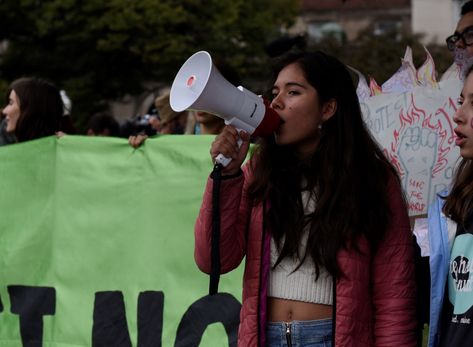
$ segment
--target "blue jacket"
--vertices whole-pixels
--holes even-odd
[[[440,316],[442,309],[449,266],[451,247],[452,246],[449,242],[449,235],[447,219],[441,210],[444,202],[441,198],[437,197],[428,210],[428,229],[430,253],[430,257],[429,261],[431,281],[430,290],[430,305],[429,332],[428,347],[434,347],[438,346],[439,340],[439,330]],[[443,191],[440,195],[444,195]]]

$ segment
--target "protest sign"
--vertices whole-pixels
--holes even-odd
[[[241,269],[221,277],[220,294],[208,298],[208,276],[200,272],[194,263],[193,252],[194,243],[193,230],[205,183],[212,166],[208,150],[213,136],[165,136],[147,140],[144,146],[135,150],[123,139],[66,136],[59,139],[53,137],[0,148],[0,208],[2,212],[0,220],[0,346],[160,346],[235,345],[241,297]]]
[[[361,73],[357,92],[365,121],[371,132],[400,174],[408,202],[410,215],[414,216],[426,213],[429,204],[440,191],[447,189],[453,177],[455,168],[458,162],[459,152],[455,144],[455,140],[453,116],[458,107],[457,102],[462,86],[461,67],[455,63],[438,83],[435,77],[435,69],[432,59],[428,53],[426,62],[417,70],[413,67],[411,52],[407,49],[400,68],[390,79],[380,86],[372,79],[369,86]]]

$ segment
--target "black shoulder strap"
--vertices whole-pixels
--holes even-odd
[[[216,164],[212,173],[213,181],[212,208],[212,224],[211,247],[211,267],[209,287],[209,295],[213,295],[217,293],[218,289],[220,274],[220,266],[221,268],[220,259],[220,192],[222,164]]]

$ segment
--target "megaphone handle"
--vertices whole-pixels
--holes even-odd
[[[228,158],[223,155],[221,153],[216,156],[215,161],[216,164],[220,164],[224,167],[229,166],[227,165],[231,162],[232,158]],[[239,138],[237,143],[239,148],[241,147],[242,142],[241,138]],[[241,130],[241,129],[237,129],[239,133]]]

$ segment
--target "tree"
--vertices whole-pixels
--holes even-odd
[[[157,81],[169,85],[178,69],[189,55],[201,49],[207,50],[215,57],[222,57],[245,77],[261,68],[265,63],[264,46],[269,37],[284,27],[290,26],[297,15],[298,0],[210,0],[206,1],[192,0],[107,0],[0,0],[0,12],[2,16],[0,23],[0,39],[8,42],[7,49],[0,58],[0,80],[9,81],[24,75],[34,75],[51,79],[60,87],[67,91],[73,102],[74,117],[83,123],[92,112],[104,108],[109,100],[118,99],[127,94],[136,95],[142,93],[148,83]]]

